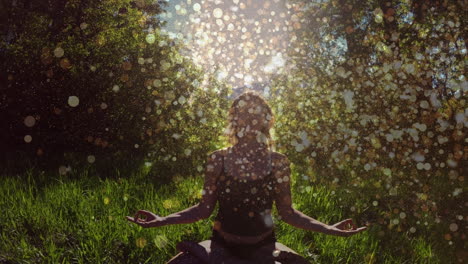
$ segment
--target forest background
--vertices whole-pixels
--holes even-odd
[[[143,207],[165,216],[192,205],[199,200],[207,154],[228,144],[223,134],[231,98],[240,91],[222,77],[227,73],[216,66],[208,70],[187,54],[187,43],[165,33],[162,15],[166,13],[166,1],[130,0],[97,1],[77,0],[36,1],[0,1],[0,113],[2,124],[0,131],[0,162],[2,170],[0,184],[0,263],[87,262],[108,263],[149,262],[162,263],[176,253],[175,242],[182,239],[205,240],[210,232],[209,220],[190,225],[181,225],[145,230],[126,222],[124,217]],[[294,207],[327,224],[351,217],[360,225],[369,225],[367,232],[348,238],[330,237],[292,228],[277,220],[279,240],[315,263],[462,263],[467,261],[466,223],[467,219],[466,176],[468,111],[466,105],[467,1],[383,0],[318,1],[284,0],[289,15],[284,26],[290,37],[280,69],[270,67],[267,83],[256,86],[272,107],[275,114],[274,138],[276,151],[286,154],[292,162]],[[217,20],[226,19],[216,10],[221,1],[187,1],[186,6]],[[267,11],[270,1],[235,1],[231,5]],[[246,44],[250,52],[258,53],[262,46]],[[264,11],[274,20],[260,20],[274,26],[277,15]],[[218,24],[217,34],[224,32],[223,26]]]

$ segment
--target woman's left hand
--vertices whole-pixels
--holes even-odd
[[[352,219],[346,219],[331,226],[333,226],[341,230],[356,230],[357,228],[355,224],[354,224]]]
[[[127,220],[135,223],[145,228],[152,227],[162,226],[162,221],[163,223],[164,218],[157,215],[151,212],[144,210],[139,210],[135,215],[134,217],[126,216]],[[144,216],[144,219],[139,217],[141,216],[140,215]]]
[[[340,236],[344,236],[345,237],[353,235],[363,231],[367,230],[367,227],[361,227],[357,228],[355,224],[353,223],[352,219],[347,219],[330,226],[329,225],[330,228],[328,234]]]

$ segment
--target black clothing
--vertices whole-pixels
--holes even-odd
[[[252,245],[238,244],[226,241],[214,228],[211,239],[225,246],[236,256],[248,258],[253,251],[266,244],[276,242],[276,237],[273,228],[273,220],[271,214],[272,205],[274,197],[274,178],[272,174],[272,170],[271,151],[269,155],[268,175],[254,180],[250,179],[235,179],[230,176],[228,176],[224,160],[226,153],[223,156],[223,171],[217,182],[217,187],[219,207],[218,213],[215,220],[220,228],[225,232],[241,236],[256,236],[272,230],[271,234],[260,242]]]
[[[227,174],[223,156],[223,172],[218,179],[217,183],[217,187],[219,207],[218,213],[215,219],[221,225],[221,229],[226,232],[237,235],[246,236],[255,236],[266,232],[273,228],[273,223],[271,215],[272,206],[275,189],[272,172],[271,151],[269,157],[268,175],[262,178],[258,178],[254,180],[250,179],[235,179]]]
[[[257,243],[253,244],[242,244],[234,243],[227,241],[215,230],[213,230],[212,236],[210,239],[229,251],[229,253],[242,259],[251,259],[254,255],[254,254],[259,248],[268,244],[275,243],[276,241],[276,237],[274,231],[267,237],[261,241]]]

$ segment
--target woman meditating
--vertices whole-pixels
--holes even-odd
[[[272,111],[264,99],[254,92],[245,92],[233,101],[229,114],[229,125],[226,131],[233,146],[212,152],[208,157],[201,200],[197,205],[165,217],[161,217],[144,210],[138,211],[134,217],[127,217],[128,220],[144,227],[156,227],[174,224],[192,223],[210,217],[217,202],[219,209],[214,222],[211,239],[199,243],[183,241],[176,246],[181,252],[170,260],[167,264],[199,264],[206,263],[215,264],[292,263],[299,264],[308,262],[291,249],[276,241],[271,210],[274,201],[281,220],[295,227],[336,236],[349,236],[365,230],[366,227],[357,228],[350,218],[333,225],[327,225],[307,216],[292,207],[290,187],[290,162],[285,155],[272,151],[272,142],[269,131],[274,122]]]

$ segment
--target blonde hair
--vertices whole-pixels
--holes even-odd
[[[248,118],[246,119],[258,119],[258,120],[262,126],[260,131],[268,140],[268,145],[271,151],[274,145],[274,143],[270,134],[270,130],[274,124],[274,117],[272,111],[270,107],[264,98],[255,91],[249,91],[243,93],[234,100],[229,110],[228,115],[228,125],[226,129],[224,134],[228,137],[229,142],[233,145],[237,144],[239,140],[238,133],[242,128],[238,123],[238,117],[241,112],[246,114]],[[248,104],[248,103],[252,103],[257,106],[254,112],[251,108],[246,111],[244,110]]]

